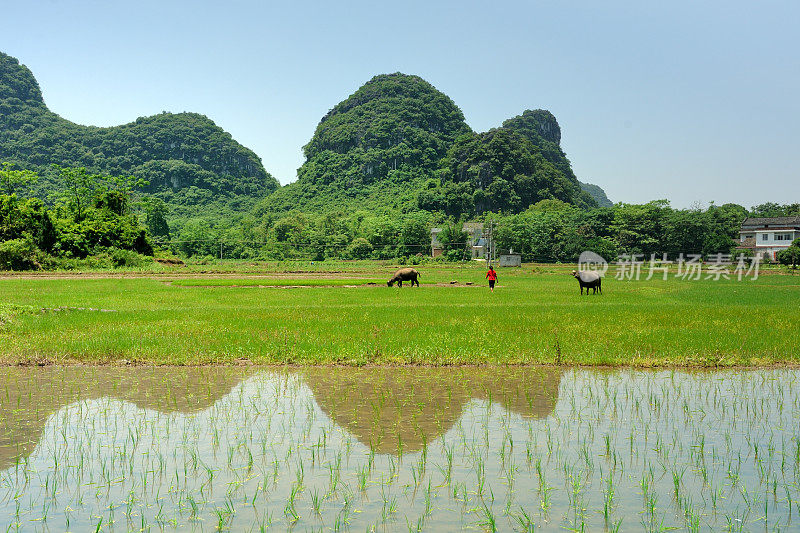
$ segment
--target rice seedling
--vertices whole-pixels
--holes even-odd
[[[493,494],[490,501],[487,505],[486,499],[481,499],[481,504],[480,511],[482,515],[483,519],[479,524],[488,530],[492,532],[497,532],[497,521],[491,506],[494,500]]]
[[[297,484],[293,484],[291,490],[289,498],[284,508],[284,513],[290,521],[290,522],[294,522],[298,521],[300,517],[296,509],[296,498],[300,488]]]
[[[613,477],[609,475],[606,479],[606,484],[603,494],[603,516],[605,524],[608,525],[611,520],[611,514],[614,502],[614,494],[615,494]]]
[[[746,530],[767,524],[769,529],[788,530],[799,520],[800,450],[795,422],[800,416],[798,372],[778,369],[705,373],[526,369],[434,370],[325,369],[315,376],[305,371],[250,370],[237,380],[208,379],[208,369],[178,370],[201,375],[181,392],[174,371],[89,369],[70,375],[71,369],[4,369],[0,397],[0,476],[0,522],[54,524],[74,530],[93,530],[102,516],[104,530],[115,520],[129,529],[183,527],[201,523],[232,529],[269,527],[276,515],[304,529],[374,529],[388,523],[435,529],[454,523],[501,529],[619,530],[622,517],[644,530],[726,528]],[[538,496],[537,513],[521,508],[516,496],[534,491]],[[2,435],[11,435],[12,442],[36,441],[32,447],[3,447]],[[436,477],[427,472],[429,462],[435,464]],[[129,386],[130,381],[147,383],[146,387]]]

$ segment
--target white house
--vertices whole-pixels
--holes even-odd
[[[461,228],[467,235],[467,243],[464,244],[470,251],[472,259],[486,259],[488,256],[488,244],[486,236],[484,234],[484,227],[483,223],[477,222],[465,222]],[[431,241],[432,257],[437,257],[443,253],[443,245],[438,238],[443,228],[431,228]]]
[[[484,224],[480,222],[467,222],[463,224],[463,230],[468,236],[468,243],[471,249],[471,255],[472,259],[487,259],[488,243],[484,233]]]
[[[746,218],[740,230],[740,242],[738,248],[751,250],[757,254],[761,254],[764,259],[775,261],[777,252],[787,249],[795,239],[800,238],[800,216],[791,217]]]

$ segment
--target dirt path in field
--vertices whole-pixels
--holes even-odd
[[[326,288],[348,288],[353,289],[385,286],[384,283],[367,282],[369,283],[340,285],[332,284],[328,285],[324,284],[310,285],[294,285],[290,283],[299,277],[293,277],[287,280],[286,284],[280,285],[254,285],[250,284],[234,285],[216,285],[212,284],[204,285],[182,285],[173,283],[174,280],[158,280],[165,284],[180,288],[213,288],[276,289]],[[485,286],[477,285],[471,282],[464,283],[448,283],[424,284],[419,288],[430,287],[469,288],[481,288]],[[281,279],[279,278],[271,278],[266,276],[262,279]]]
[[[363,288],[379,286],[381,285],[373,282],[369,283],[357,284],[337,285],[333,284],[327,285],[323,284],[313,285],[305,285],[291,284],[298,279],[293,278],[286,281],[286,283],[278,285],[274,284],[252,284],[216,285],[212,284],[204,285],[184,285],[172,283],[176,280],[160,280],[164,284],[178,288],[189,289],[201,288],[206,289],[225,289],[229,288],[246,289],[298,289],[307,288],[311,289],[318,288]],[[264,277],[263,279],[277,279]]]
[[[20,279],[25,280],[67,280],[90,279],[151,279],[168,281],[179,279],[360,279],[358,278],[373,279],[377,277],[392,276],[383,272],[351,272],[341,271],[319,272],[297,271],[275,272],[247,272],[243,273],[231,272],[197,271],[193,272],[40,272],[30,272],[18,273],[8,272],[0,274],[0,280]]]

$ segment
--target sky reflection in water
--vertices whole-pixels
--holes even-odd
[[[257,531],[261,526],[273,528],[379,530],[517,529],[559,530],[563,528],[655,530],[666,525],[689,531],[695,528],[790,529],[800,524],[800,398],[796,370],[723,371],[715,373],[564,370],[555,368],[307,368],[287,370],[240,368],[156,368],[49,367],[0,369],[0,523],[30,529],[93,530],[102,518],[104,531],[152,528],[213,531],[217,527]]]

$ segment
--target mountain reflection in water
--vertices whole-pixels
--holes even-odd
[[[262,370],[249,367],[12,367],[0,368],[0,470],[4,470],[32,452],[41,437],[47,420],[65,406],[84,400],[108,397],[132,403],[140,408],[167,413],[189,413],[207,410],[245,379],[261,373],[295,375],[307,385],[320,409],[335,422],[377,453],[397,454],[404,451],[416,451],[447,432],[458,421],[466,404],[473,398],[495,402],[507,410],[524,416],[537,418],[549,415],[556,405],[562,372],[553,368],[476,368],[378,367],[374,368],[322,367],[282,370]]]
[[[139,368],[46,368],[0,368],[0,523],[12,530],[91,531],[175,529],[278,530],[418,530],[445,531],[485,529],[539,531],[663,530],[667,529],[719,531],[738,523],[741,530],[796,530],[800,496],[800,372],[794,369],[725,370],[713,372],[561,369],[551,368],[330,368]]]
[[[319,407],[334,421],[376,452],[396,454],[402,451],[416,451],[445,433],[458,421],[466,404],[473,399],[485,400],[497,403],[507,410],[528,417],[540,418],[550,415],[557,402],[562,370],[553,368],[509,367],[421,367],[331,368],[311,367],[300,371],[302,378],[312,391]]]
[[[26,456],[36,447],[48,418],[64,407],[79,401],[109,397],[132,403],[140,408],[169,413],[173,412],[188,413],[208,409],[253,371],[245,368],[234,367],[149,367],[48,366],[44,367],[0,367],[0,471],[8,468],[19,458]]]

